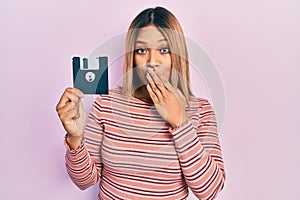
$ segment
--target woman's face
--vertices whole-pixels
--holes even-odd
[[[139,32],[135,44],[134,59],[135,67],[137,75],[140,80],[142,85],[147,84],[148,82],[146,76],[148,68],[152,68],[157,74],[166,80],[170,80],[171,60],[171,54],[170,50],[169,45],[166,39],[158,29],[154,25],[150,25],[139,30]]]

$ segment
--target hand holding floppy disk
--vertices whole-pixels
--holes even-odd
[[[73,83],[74,87],[79,89],[85,94],[108,94],[108,58],[106,57],[73,57]]]

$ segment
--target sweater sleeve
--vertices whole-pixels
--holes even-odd
[[[88,116],[84,133],[84,139],[82,144],[75,150],[71,150],[68,145],[65,138],[64,145],[65,143],[66,149],[65,161],[67,171],[72,181],[82,190],[83,190],[98,182],[101,178],[102,167],[101,156],[101,150],[103,131],[103,127],[100,121],[100,101],[101,97],[99,96],[95,101],[91,110]]]
[[[222,157],[220,144],[217,131],[217,126],[214,112],[210,103],[204,99],[200,99],[198,112],[190,116],[188,121],[179,128],[169,130],[173,136],[174,142],[180,163],[186,182],[197,198],[202,200],[215,199],[218,193],[220,192],[224,185],[225,177],[224,165]]]

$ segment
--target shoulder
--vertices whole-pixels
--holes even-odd
[[[190,102],[191,102],[190,105],[193,105],[193,109],[195,109],[192,111],[193,115],[197,121],[197,122],[194,123],[201,124],[205,124],[211,126],[216,126],[217,122],[216,121],[216,114],[212,105],[209,100],[204,98],[198,97],[193,97]],[[191,107],[192,110],[192,106]]]
[[[124,93],[123,92],[121,87],[117,87],[115,88],[109,89],[108,94],[103,94],[97,95],[96,99],[95,97],[95,102],[100,103],[104,101],[108,101],[109,99],[109,101],[113,99],[127,99],[129,96]]]
[[[213,109],[212,105],[208,99],[201,97],[191,97],[190,102],[190,108],[194,110],[198,110],[209,109],[213,110]]]

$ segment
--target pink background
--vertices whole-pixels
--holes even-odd
[[[224,190],[220,194],[218,199],[230,200],[267,199],[277,200],[286,199],[293,200],[300,199],[299,183],[300,177],[299,135],[300,91],[299,83],[300,65],[300,3],[296,0],[266,0],[240,1],[236,0],[218,1],[151,1],[142,0],[136,1],[88,1],[68,0],[34,1],[0,0],[0,64],[1,68],[0,79],[1,94],[0,177],[0,199],[10,200],[19,199],[69,199],[76,200],[97,199],[97,186],[82,192],[73,185],[65,172],[64,159],[65,150],[63,144],[64,132],[56,113],[55,106],[61,94],[66,87],[71,85],[71,56],[76,55],[88,55],[100,44],[112,37],[126,30],[130,22],[137,13],[150,6],[162,5],[172,11],[180,21],[187,36],[203,46],[216,65],[222,79],[226,95],[226,113],[224,126],[220,135],[227,176]],[[208,92],[200,79],[193,78],[193,87],[199,96],[209,97]],[[199,83],[203,91],[199,90]],[[192,195],[188,199],[195,199]]]

